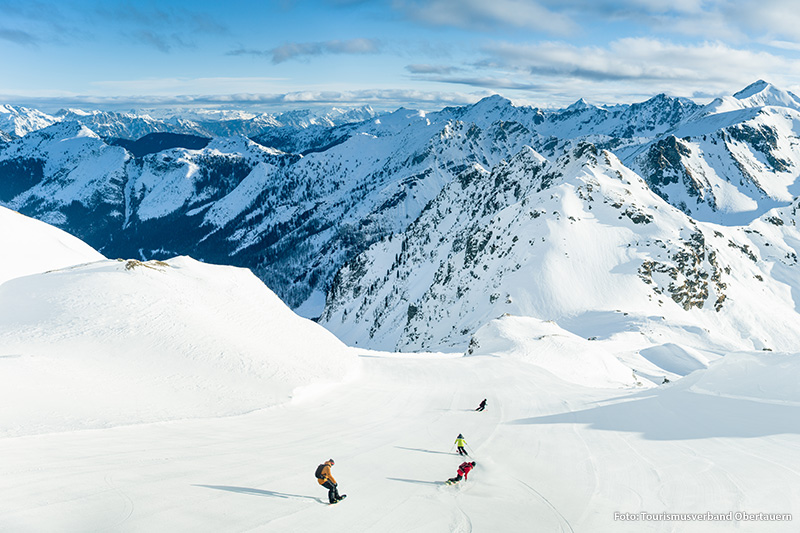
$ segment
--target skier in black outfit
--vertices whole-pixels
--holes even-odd
[[[487,402],[486,398],[485,400],[484,398],[480,403],[479,407],[475,410],[478,411],[482,411],[485,409]]]

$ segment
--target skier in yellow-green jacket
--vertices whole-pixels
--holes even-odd
[[[455,441],[455,444],[457,448],[459,455],[469,455],[465,449],[466,443],[466,442],[462,434],[459,434]]]

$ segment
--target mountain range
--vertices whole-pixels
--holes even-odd
[[[248,136],[175,129],[122,134],[157,118],[71,111],[50,118],[17,107],[20,129],[8,128],[0,145],[0,398],[0,413],[0,529],[12,531],[310,531],[322,524],[331,532],[574,531],[792,531],[798,508],[800,409],[798,230],[796,98],[761,81],[738,93],[703,106],[662,95],[630,106],[594,106],[580,100],[565,110],[521,108],[500,97],[430,113],[404,109],[342,124],[284,123]],[[311,469],[330,457],[346,501],[331,508]],[[464,436],[475,469],[457,485],[444,484],[465,458],[452,451],[455,435]],[[252,120],[247,114],[225,113],[209,120]],[[105,131],[81,116],[120,124]],[[296,316],[288,302],[318,322]]]
[[[797,230],[800,98],[761,80],[733,95],[703,105],[662,94],[631,105],[595,106],[581,100],[560,111],[521,107],[499,96],[435,112],[402,109],[380,115],[368,108],[319,114],[248,115],[155,119],[148,115],[66,111],[53,115],[8,105],[0,108],[0,204],[50,223],[86,241],[106,256],[152,260],[187,254],[204,261],[248,267],[297,312],[318,320],[347,343],[383,349],[480,349],[477,332],[486,322],[505,314],[556,321],[562,329],[586,339],[598,336],[589,324],[617,324],[597,329],[609,337],[637,335],[639,348],[670,340],[705,349],[780,349],[797,343],[800,320],[797,311]]]

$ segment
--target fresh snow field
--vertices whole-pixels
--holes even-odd
[[[772,355],[764,365],[777,364],[794,379],[777,380],[770,368],[756,374],[757,384],[744,377],[748,365],[759,366],[760,354],[735,356],[701,376],[657,390],[595,389],[568,384],[534,365],[495,357],[412,356],[359,352],[361,373],[357,380],[279,405],[237,416],[170,421],[110,428],[2,438],[0,530],[9,531],[315,531],[321,527],[330,532],[655,531],[797,531],[794,522],[615,522],[615,513],[725,513],[733,511],[798,514],[800,498],[800,398],[795,391],[798,366],[792,356]],[[312,470],[329,456],[336,460],[333,472],[348,499],[334,508],[326,505],[326,491],[317,485]],[[465,483],[443,486],[461,460],[450,448],[457,433],[463,433],[478,465]],[[35,418],[37,412],[25,404],[6,404]],[[486,412],[472,410],[484,396],[489,400]],[[768,393],[766,398],[748,396],[752,391]]]
[[[0,274],[0,284],[10,279],[85,262],[103,259],[102,255],[77,238],[59,229],[6,208],[0,207]]]
[[[347,347],[319,325],[296,316],[248,270],[203,264],[187,257],[149,263],[104,259],[91,249],[54,246],[49,227],[22,218],[14,231],[28,238],[11,243],[3,225],[3,266],[14,261],[19,271],[0,286],[0,531],[19,532],[306,532],[661,532],[796,531],[800,513],[800,361],[796,354],[765,352],[714,353],[669,343],[633,350],[610,332],[620,329],[606,314],[586,317],[582,326],[604,334],[592,342],[553,323],[522,317],[501,317],[475,333],[480,342],[472,354],[394,354]],[[332,507],[312,474],[317,465],[330,457],[337,461],[332,471],[348,500]],[[461,485],[444,486],[462,459],[453,452],[453,440],[462,432],[477,466]],[[733,519],[713,522],[645,519],[658,513],[731,515]],[[793,521],[766,521],[758,512],[792,516]],[[473,411],[483,397],[489,401],[485,412]],[[22,255],[20,248],[38,248],[43,254]]]

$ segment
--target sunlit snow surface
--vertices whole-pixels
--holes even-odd
[[[0,284],[10,279],[85,262],[103,259],[102,255],[80,240],[61,230],[0,206]]]
[[[320,382],[340,381],[355,370],[355,356],[331,334],[319,326],[295,315],[248,270],[203,264],[181,256],[166,262],[107,260],[11,280],[0,286],[0,351],[6,363],[0,378],[0,401],[6,405],[20,404],[33,410],[14,409],[5,414],[0,435],[14,435],[147,422],[179,418],[238,414],[288,400],[294,388]]]
[[[316,324],[296,316],[247,270],[207,265],[182,256],[164,263],[102,260],[10,280],[0,286],[0,501],[0,531],[143,531],[276,532],[325,530],[330,532],[639,531],[794,531],[793,522],[688,522],[615,520],[615,513],[800,513],[800,391],[800,364],[795,354],[748,352],[726,355],[704,368],[708,355],[673,343],[635,353],[624,335],[588,340],[553,323],[503,316],[476,334],[480,346],[470,354],[392,354],[348,348]],[[318,463],[333,457],[334,473],[348,499],[333,509],[311,473]],[[453,453],[453,440],[461,432],[478,467],[458,486],[443,485],[463,459]],[[594,314],[584,319],[610,332],[629,317]],[[489,402],[485,412],[473,411],[483,397]],[[655,385],[665,375],[672,376],[669,384]]]
[[[209,417],[85,431],[71,431],[0,439],[3,508],[0,523],[8,531],[313,531],[323,523],[327,532],[567,531],[793,531],[792,522],[693,523],[614,521],[615,513],[647,513],[798,512],[800,407],[795,387],[783,389],[779,402],[765,403],[752,391],[777,387],[766,370],[755,384],[741,376],[755,353],[725,361],[690,376],[692,386],[675,383],[653,390],[588,388],[566,383],[534,364],[497,356],[456,357],[439,355],[402,356],[359,351],[363,373],[352,382],[318,391],[293,402],[232,417]],[[334,509],[327,508],[326,491],[318,486],[311,471],[330,456],[337,461],[333,471],[347,500]],[[477,467],[461,485],[443,486],[462,459],[451,451],[456,434],[463,433]],[[43,407],[20,403],[14,408],[32,418],[41,415]],[[796,356],[771,354],[766,366],[791,362]],[[130,410],[122,399],[108,395],[107,406]],[[483,397],[489,401],[486,412],[473,411]],[[728,376],[717,390],[707,388],[721,375]],[[797,363],[788,366],[796,383]]]

